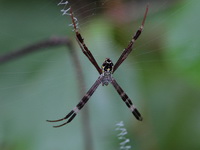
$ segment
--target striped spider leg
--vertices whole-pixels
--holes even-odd
[[[82,51],[90,61],[95,67],[99,73],[100,75],[99,77],[93,85],[88,91],[85,95],[72,111],[65,116],[64,118],[56,120],[46,120],[49,122],[57,122],[65,120],[67,120],[66,122],[60,125],[53,127],[60,127],[65,125],[73,120],[77,114],[83,107],[95,91],[102,82],[102,86],[106,85],[106,86],[110,83],[112,84],[120,96],[127,106],[131,111],[137,120],[142,121],[142,118],[139,112],[133,104],[132,102],[127,95],[112,76],[114,72],[128,56],[132,49],[134,42],[137,40],[141,33],[145,22],[148,10],[148,5],[147,5],[144,17],[142,23],[142,24],[133,37],[129,44],[127,48],[125,48],[115,65],[113,63],[110,58],[106,58],[101,67],[101,69],[98,65],[94,57],[85,44],[83,39],[76,26],[75,20],[71,9],[70,7],[70,11],[71,17],[74,29],[76,33],[76,39]]]
[[[137,120],[142,121],[142,119],[141,115],[137,109],[133,104],[132,102],[127,95],[122,89],[119,85],[114,78],[112,78],[112,82],[111,83],[114,87],[120,96],[127,106],[131,111]]]
[[[127,106],[131,111],[137,120],[142,121],[142,119],[141,115],[127,95],[122,89],[116,81],[112,76],[113,72],[113,64],[110,58],[106,58],[106,59],[102,66],[102,73],[103,71],[102,75],[103,75],[102,81],[102,85],[106,85],[106,86],[110,83],[112,84],[120,96]]]
[[[99,73],[100,74],[102,73],[100,68],[92,54],[84,42],[84,40],[78,30],[78,28],[77,28],[75,19],[73,15],[72,9],[70,7],[70,14],[72,21],[73,26],[76,33],[76,39],[82,51],[90,61],[95,67]]]
[[[132,39],[127,47],[127,48],[124,49],[121,55],[117,61],[113,69],[113,72],[117,71],[116,70],[120,65],[128,56],[132,50],[134,42],[137,40],[142,32],[146,18],[148,11],[148,5],[147,5],[144,17],[142,23],[140,27],[136,32],[132,38]]]
[[[67,120],[66,122],[62,124],[57,126],[52,126],[55,127],[59,127],[63,126],[68,123],[72,121],[77,114],[79,110],[81,110],[83,106],[84,106],[95,91],[100,84],[101,82],[102,76],[99,76],[99,77],[93,85],[88,91],[85,95],[81,100],[71,112],[67,114],[64,118],[56,120],[46,120],[49,122],[57,122],[65,120]]]

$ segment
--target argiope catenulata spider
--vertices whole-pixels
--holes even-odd
[[[143,29],[146,18],[148,11],[148,5],[147,5],[143,20],[141,25],[137,31],[132,38],[128,46],[123,51],[121,55],[117,61],[115,65],[113,63],[110,58],[106,58],[101,67],[102,68],[100,68],[92,54],[84,42],[84,40],[78,30],[71,8],[70,9],[70,14],[72,21],[73,26],[76,33],[76,39],[82,51],[94,66],[96,68],[100,75],[98,78],[81,100],[71,112],[67,114],[64,118],[56,120],[46,120],[49,122],[57,122],[65,120],[67,120],[66,122],[60,125],[53,127],[60,127],[72,121],[77,114],[83,107],[87,102],[92,95],[100,84],[102,83],[103,87],[105,84],[106,86],[110,83],[112,84],[120,96],[127,106],[131,111],[136,118],[137,120],[142,121],[142,119],[141,115],[137,109],[127,95],[112,76],[112,75],[120,65],[128,56],[132,50],[133,45],[140,35]]]

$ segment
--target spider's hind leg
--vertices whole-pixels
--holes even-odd
[[[92,95],[100,84],[101,82],[102,76],[99,76],[99,77],[93,85],[83,97],[73,110],[69,113],[63,118],[56,120],[46,120],[49,122],[57,122],[62,121],[68,119],[65,123],[61,124],[62,125],[54,126],[55,127],[59,127],[63,126],[67,124],[73,120],[77,114],[83,107],[87,102]]]
[[[76,115],[77,113],[73,110],[69,113],[63,118],[56,120],[46,120],[49,122],[57,122],[62,121],[67,119],[69,120],[68,121],[62,124],[57,126],[52,126],[55,127],[60,127],[72,121]],[[68,118],[69,118],[70,119],[68,119]]]
[[[127,95],[122,89],[119,85],[114,78],[112,78],[112,82],[111,82],[114,87],[120,96],[127,106],[131,111],[133,115],[134,115],[137,120],[142,121],[143,119],[141,115],[135,106],[134,106],[132,102]]]

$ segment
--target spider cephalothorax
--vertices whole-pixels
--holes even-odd
[[[104,64],[103,62],[101,69],[102,67],[102,72],[101,76],[102,74],[102,80],[101,78],[102,84],[102,85],[106,85],[107,86],[110,82],[111,84],[112,78],[113,68],[113,64],[110,58],[106,58],[104,62]]]
[[[139,112],[130,99],[117,82],[112,76],[112,75],[121,64],[128,56],[132,50],[133,45],[140,35],[143,29],[148,10],[148,6],[147,5],[145,14],[143,19],[142,24],[138,30],[136,32],[132,38],[129,44],[124,50],[119,58],[115,64],[115,66],[112,62],[110,58],[106,58],[106,59],[100,68],[92,54],[84,42],[84,40],[79,32],[77,27],[76,24],[76,20],[74,16],[73,15],[71,8],[70,9],[70,15],[72,19],[72,23],[74,28],[74,30],[76,33],[76,38],[79,45],[82,51],[94,66],[97,70],[100,75],[93,85],[92,86],[83,97],[80,102],[76,105],[76,107],[63,118],[56,120],[48,120],[46,121],[52,122],[56,122],[68,119],[66,122],[60,125],[53,127],[60,127],[72,121],[77,114],[83,107],[101,83],[103,84],[101,85],[107,85],[111,83],[120,96],[127,106],[131,111],[136,118],[138,120],[142,121],[142,118]]]
[[[113,64],[111,59],[110,58],[106,58],[103,64],[102,65],[102,73],[107,72],[108,72],[112,73],[113,71]]]

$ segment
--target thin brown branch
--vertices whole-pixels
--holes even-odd
[[[85,147],[84,149],[87,150],[94,150],[93,144],[92,133],[90,125],[89,116],[89,110],[87,106],[82,112],[82,118],[81,116],[82,122],[83,135]],[[86,88],[85,83],[83,72],[78,56],[76,51],[72,46],[71,53],[73,59],[73,63],[75,67],[76,75],[78,80],[76,81],[78,81],[79,93],[80,99],[84,96],[86,92]]]
[[[65,37],[52,37],[52,38],[38,42],[28,46],[14,51],[9,53],[2,56],[0,56],[0,64],[2,64],[13,60],[24,56],[30,54],[34,52],[37,52],[45,50],[50,50],[46,48],[51,48],[57,46],[61,46],[63,45],[67,47],[71,54],[73,63],[75,67],[74,66],[77,75],[77,79],[79,86],[79,94],[81,99],[83,95],[84,95],[86,91],[85,86],[85,81],[81,65],[77,54],[76,51],[73,46],[72,42],[69,38]],[[82,122],[84,145],[85,143],[85,150],[94,150],[93,147],[92,133],[91,131],[89,117],[89,113],[88,108],[84,108],[86,109],[83,112]]]
[[[10,61],[24,56],[28,54],[30,54],[34,52],[40,51],[47,50],[46,48],[52,48],[50,47],[65,45],[71,49],[72,45],[72,44],[71,40],[66,37],[52,37],[52,38],[38,42],[23,48],[16,50],[4,55],[0,56],[0,64],[5,63]]]

